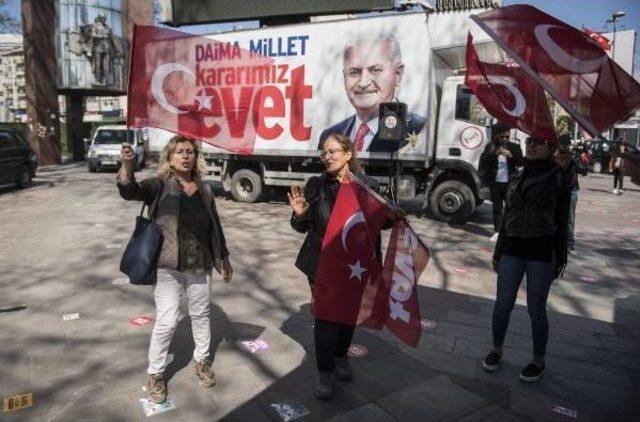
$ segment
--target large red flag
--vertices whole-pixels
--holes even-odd
[[[493,38],[504,51],[518,63],[525,72],[543,86],[558,102],[587,131],[594,137],[615,122],[627,119],[640,105],[640,84],[609,58],[598,43],[581,31],[529,5],[513,5],[470,16],[474,21]]]
[[[220,42],[207,38],[160,27],[135,25],[129,79],[127,124],[132,127],[157,127],[196,138],[221,148],[234,152],[248,154],[252,153],[257,133],[266,138],[271,127],[265,125],[264,118],[272,115],[273,107],[265,107],[265,99],[275,103],[273,97],[281,94],[275,87],[263,86],[270,80],[272,60],[240,48],[237,42]]]
[[[503,123],[521,130],[537,138],[553,142],[557,141],[544,90],[517,65],[493,64],[480,61],[474,46],[471,34],[469,34],[467,43],[466,56],[466,75],[465,82],[490,114]]]
[[[430,251],[417,236],[406,220],[397,220],[393,227],[385,259],[381,277],[384,287],[378,297],[385,302],[386,317],[384,323],[397,337],[410,346],[416,347],[420,341],[421,331],[421,320],[418,297],[418,281],[430,258]]]
[[[379,286],[377,282],[380,271],[380,264],[375,254],[377,237],[384,222],[390,217],[391,209],[357,180],[341,184],[325,233],[314,281],[313,311],[316,318],[353,325],[360,324],[371,317],[372,313],[382,311],[373,307]]]

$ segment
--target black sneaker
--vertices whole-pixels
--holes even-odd
[[[543,374],[545,370],[545,364],[543,363],[541,367],[533,363],[529,363],[519,374],[519,379],[524,382],[534,382],[538,380]]]
[[[482,363],[483,369],[489,372],[496,372],[499,367],[501,358],[501,354],[495,353],[497,352],[490,352],[485,358]]]

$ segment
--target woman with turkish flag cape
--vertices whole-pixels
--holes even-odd
[[[292,209],[291,226],[298,232],[307,234],[296,261],[296,266],[308,277],[313,297],[313,311],[315,316],[314,335],[318,376],[314,386],[315,395],[321,399],[329,399],[333,393],[333,376],[341,380],[350,380],[353,376],[347,354],[359,316],[364,290],[373,286],[380,272],[382,260],[380,230],[391,227],[395,213],[383,202],[372,198],[358,183],[352,181],[356,177],[374,191],[378,189],[377,181],[362,174],[352,141],[341,135],[333,134],[324,142],[321,157],[327,169],[322,175],[310,178],[304,189],[293,187],[288,195]]]

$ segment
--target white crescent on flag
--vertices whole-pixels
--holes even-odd
[[[515,104],[512,109],[508,109],[502,102],[501,105],[504,111],[508,114],[516,118],[522,115],[526,110],[527,105],[526,100],[524,96],[520,90],[513,83],[513,79],[507,77],[491,75],[487,75],[487,79],[493,84],[501,85],[508,89],[510,93],[514,96]]]
[[[352,214],[346,221],[342,230],[342,243],[345,250],[347,252],[346,239],[349,232],[352,227],[359,223],[365,223],[364,215],[360,210],[359,212]]]
[[[549,35],[549,29],[554,28],[565,30],[561,27],[556,25],[546,24],[542,24],[535,27],[534,32],[536,38],[540,45],[554,62],[558,65],[569,71],[580,74],[593,72],[600,68],[607,60],[606,54],[596,59],[588,60],[581,60],[569,54],[558,45]],[[591,42],[596,43],[592,38],[586,37]]]
[[[168,111],[174,114],[182,114],[187,113],[187,111],[176,108],[167,101],[164,91],[163,84],[166,77],[171,73],[180,71],[190,76],[191,81],[195,81],[195,75],[184,65],[177,63],[167,63],[158,67],[154,72],[151,82],[151,93],[158,103],[160,105]]]

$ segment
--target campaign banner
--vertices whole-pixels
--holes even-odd
[[[250,153],[280,155],[317,155],[324,139],[332,133],[343,134],[353,139],[364,122],[368,126],[359,158],[389,158],[395,151],[401,157],[424,159],[427,144],[430,64],[430,45],[427,24],[422,14],[403,15],[356,19],[231,32],[200,37],[211,42],[182,42],[176,50],[182,58],[179,66],[157,62],[154,66],[161,69],[167,81],[182,72],[187,98],[192,104],[172,104],[172,93],[159,91],[164,85],[157,83],[154,91],[160,94],[161,112],[178,112],[183,120],[187,113],[199,113],[205,103],[209,115],[202,119],[193,118],[193,122],[215,121],[219,131],[204,131],[203,141],[229,151],[238,152],[233,147],[235,137],[244,138]],[[407,103],[407,136],[399,141],[384,141],[377,138],[378,112],[380,103],[396,101]],[[188,125],[191,133],[201,133],[197,127]],[[154,81],[154,74],[149,74],[144,80]],[[150,66],[144,72],[156,72]],[[129,97],[134,98],[136,93],[129,92]],[[155,105],[152,98],[146,104]]]

